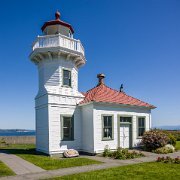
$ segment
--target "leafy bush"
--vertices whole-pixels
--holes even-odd
[[[129,152],[128,149],[119,148],[115,151],[113,151],[113,152],[108,149],[106,149],[104,150],[103,155],[105,157],[110,157],[116,159],[124,159],[122,160],[127,159],[132,159],[140,157],[142,157],[145,155],[140,152],[132,151],[134,152]]]
[[[172,158],[168,156],[166,157],[158,157],[156,161],[157,162],[170,163],[180,164],[180,158],[179,157],[173,158]]]
[[[173,145],[174,147],[176,144],[176,139],[174,135],[168,132],[169,143],[168,141],[168,143]]]
[[[5,144],[6,142],[4,138],[1,138],[0,141],[0,143]]]
[[[176,141],[180,141],[180,130],[166,130],[158,129],[159,130],[163,131],[164,133],[171,134],[175,137]],[[156,130],[157,130],[157,129],[156,129]]]
[[[163,147],[159,148],[153,151],[154,152],[158,154],[164,154],[173,153],[173,150],[171,148],[167,147]]]
[[[6,146],[7,144],[4,138],[1,138],[0,141],[0,147]]]
[[[173,133],[176,131],[172,131],[164,130],[159,129],[159,131],[161,131],[167,134],[169,138],[169,140],[168,144],[172,144],[174,147],[176,144],[177,139],[175,135],[177,134]]]
[[[180,129],[179,131],[177,130],[173,131],[166,131],[172,134],[176,139],[178,141],[180,141]]]
[[[109,148],[105,148],[103,154],[104,157],[109,157],[111,153],[110,149]]]
[[[176,130],[172,131],[165,131],[169,133],[170,133],[175,137],[177,141],[180,141],[180,130]]]
[[[161,131],[157,130],[151,130],[146,132],[145,132],[142,138],[142,142],[141,142],[145,149],[149,151],[151,151],[164,146],[168,143],[170,139],[169,138],[167,134]]]

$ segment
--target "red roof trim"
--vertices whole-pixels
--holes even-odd
[[[70,29],[73,34],[74,32],[74,31],[71,25],[60,20],[61,19],[58,19],[50,21],[44,23],[44,24],[41,29],[43,32],[44,30],[47,26],[55,25],[59,25],[58,24],[66,27]]]
[[[120,92],[109,87],[103,84],[101,84],[89,90],[85,95],[85,99],[78,104],[84,104],[92,102],[110,103],[125,105],[128,105],[141,107],[152,108],[150,109],[156,108],[156,107],[152,105],[142,101],[138,99],[128,95],[123,92]]]

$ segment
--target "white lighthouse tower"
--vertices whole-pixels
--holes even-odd
[[[55,20],[45,22],[41,29],[42,29],[43,36],[38,36],[33,45],[30,57],[31,61],[37,65],[39,76],[39,90],[35,99],[36,119],[36,148],[37,150],[51,155],[54,154],[63,152],[65,149],[69,148],[81,149],[81,131],[77,129],[81,128],[81,112],[77,105],[84,97],[78,90],[78,70],[86,61],[83,47],[80,41],[73,38],[74,31],[71,25],[61,20],[58,10],[55,14]]]

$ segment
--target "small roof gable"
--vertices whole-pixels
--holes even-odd
[[[151,109],[156,108],[156,107],[152,105],[142,101],[136,98],[130,96],[123,92],[120,92],[111,88],[107,86],[103,83],[100,83],[95,87],[86,92],[84,100],[79,103],[80,104],[85,104],[91,102],[95,102],[112,103],[117,104],[128,105],[142,107],[146,107]]]

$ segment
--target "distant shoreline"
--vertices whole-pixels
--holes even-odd
[[[171,130],[175,131],[178,130],[176,131],[180,130],[180,125],[176,125],[178,126],[156,126],[151,128],[155,129],[154,128],[165,130]]]
[[[0,132],[0,136],[35,136],[35,131],[25,132],[15,132],[17,131],[13,132],[9,132],[5,131],[7,132]]]

